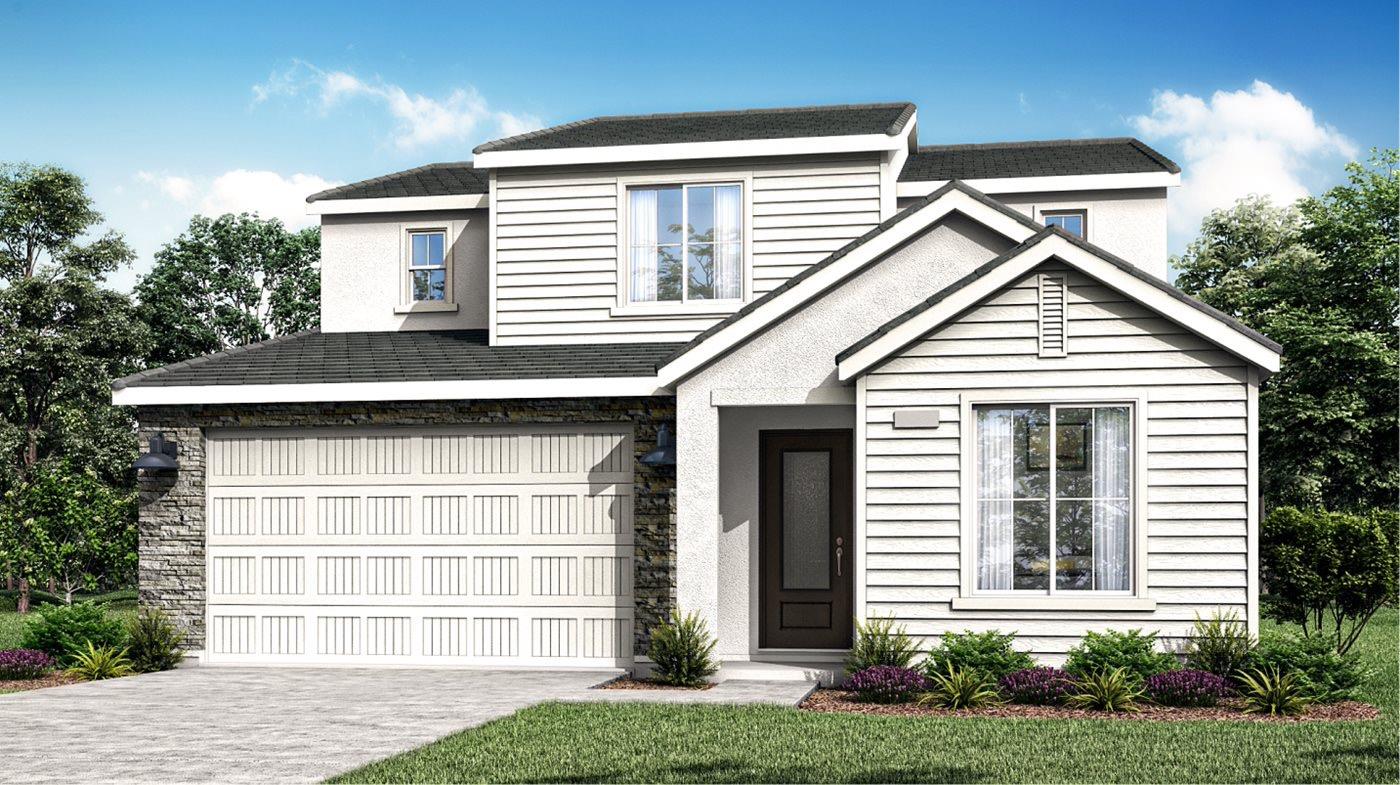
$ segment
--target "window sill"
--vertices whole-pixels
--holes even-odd
[[[952,598],[951,604],[952,610],[963,610],[1052,611],[1056,610],[1073,611],[1154,611],[1157,605],[1156,600],[1145,597],[1109,596],[1082,597],[1041,596],[964,596]]]
[[[731,315],[745,304],[741,301],[725,301],[721,303],[702,302],[698,303],[635,304],[623,306],[615,306],[610,309],[610,316],[617,317],[694,317],[713,316],[722,317]]]
[[[456,303],[441,301],[424,301],[398,305],[394,309],[394,313],[399,314],[426,313],[450,313],[459,311]]]

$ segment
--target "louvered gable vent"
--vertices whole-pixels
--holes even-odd
[[[1039,356],[1044,357],[1063,357],[1067,355],[1067,301],[1068,297],[1066,280],[1063,274],[1040,274],[1038,277],[1039,301]]]

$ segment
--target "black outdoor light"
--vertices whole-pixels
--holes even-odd
[[[640,459],[641,463],[653,466],[670,466],[675,465],[676,461],[675,445],[669,424],[662,424],[657,433],[657,447]]]
[[[149,450],[138,458],[133,465],[133,469],[154,472],[173,472],[178,470],[178,463],[176,459],[178,447],[176,442],[166,440],[162,431],[157,433],[149,440]]]

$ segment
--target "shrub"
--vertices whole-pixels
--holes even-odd
[[[128,676],[134,672],[125,650],[110,646],[94,647],[92,643],[88,642],[85,650],[76,654],[73,659],[73,664],[65,671],[68,675],[87,681],[101,680]]]
[[[1075,682],[1075,693],[1067,698],[1066,704],[1072,707],[1116,712],[1129,711],[1138,711],[1137,702],[1143,694],[1132,674],[1124,666],[1109,670],[1102,670],[1083,676]]]
[[[676,686],[695,687],[703,684],[719,669],[711,657],[716,643],[704,620],[694,613],[683,616],[677,611],[673,611],[669,622],[658,627],[652,634],[649,655],[654,664],[656,680]]]
[[[1196,707],[1214,706],[1219,699],[1230,694],[1231,690],[1229,681],[1223,677],[1207,671],[1190,669],[1163,672],[1147,678],[1144,683],[1144,694],[1151,701],[1163,706]]]
[[[928,689],[929,684],[927,679],[917,671],[906,667],[878,665],[857,672],[851,676],[846,685],[848,689],[854,690],[862,701],[877,703],[897,703],[910,701],[918,694]]]
[[[108,617],[102,607],[88,603],[76,603],[72,605],[51,606],[38,609],[26,623],[22,638],[22,646],[42,651],[56,658],[61,665],[67,665],[90,643],[97,647],[121,648],[125,641],[125,630],[121,620]]]
[[[173,669],[182,661],[184,656],[181,646],[185,637],[170,621],[164,613],[157,609],[145,609],[127,623],[128,653],[134,670],[141,673],[161,671]]]
[[[1260,543],[1261,581],[1271,591],[1265,611],[1277,620],[1302,624],[1304,634],[1325,633],[1332,638],[1339,653],[1345,654],[1359,637],[1367,622],[1380,607],[1397,601],[1397,529],[1400,525],[1400,511],[1378,509],[1362,515],[1283,507],[1273,511],[1262,521]]]
[[[987,676],[994,682],[1011,673],[1034,667],[1035,663],[1029,655],[1013,649],[1014,634],[1005,634],[992,630],[983,633],[965,632],[960,634],[944,633],[939,646],[930,651],[924,665],[925,673],[932,678],[936,674],[945,673],[949,666],[962,670],[975,670]]]
[[[10,649],[0,651],[0,680],[23,680],[39,678],[56,667],[57,661],[47,653],[33,649]]]
[[[1126,632],[1112,631],[1102,633],[1088,632],[1079,644],[1069,651],[1064,669],[1079,679],[1122,668],[1128,678],[1140,684],[1147,678],[1175,667],[1176,661],[1172,654],[1156,650],[1156,633],[1144,633],[1138,628]]]
[[[1255,644],[1237,610],[1222,614],[1218,611],[1208,619],[1202,619],[1198,616],[1194,624],[1192,634],[1185,647],[1185,661],[1190,668],[1211,673],[1228,679],[1244,667]]]
[[[1074,680],[1067,672],[1057,668],[1047,667],[1035,667],[1016,671],[1001,678],[999,685],[1001,693],[1014,703],[1036,705],[1059,705],[1074,691]]]
[[[1298,714],[1305,710],[1311,701],[1297,672],[1280,673],[1276,668],[1268,671],[1257,670],[1240,674],[1246,713],[1266,713],[1272,716]]]
[[[855,621],[855,640],[845,663],[846,671],[853,673],[877,666],[909,667],[917,653],[917,648],[905,631],[904,626],[895,627],[893,619],[875,617],[865,622]]]
[[[950,664],[944,672],[929,676],[929,688],[919,699],[920,705],[931,705],[956,710],[982,707],[1001,703],[1002,699],[996,688],[994,679],[985,672],[970,668],[958,668]]]
[[[1330,703],[1354,698],[1368,674],[1354,653],[1343,655],[1337,653],[1330,638],[1321,634],[1303,635],[1287,631],[1276,631],[1264,637],[1246,660],[1244,671],[1275,672],[1286,674],[1293,673],[1301,691],[1312,701]]]

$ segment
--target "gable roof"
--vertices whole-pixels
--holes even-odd
[[[1077,268],[1269,372],[1278,371],[1281,346],[1260,333],[1114,255],[1056,227],[1045,227],[1024,242],[986,263],[880,327],[836,356],[839,378],[846,380],[862,374],[1044,261],[1053,258]]]
[[[913,103],[902,102],[677,113],[597,117],[550,127],[484,143],[475,148],[474,153],[570,148],[777,139],[877,134],[898,135],[916,110]]]
[[[1025,215],[958,181],[946,184],[775,288],[704,331],[682,346],[658,366],[658,374],[666,385],[691,374],[792,311],[878,260],[952,212],[967,214],[990,228],[1018,241],[1044,228]],[[727,344],[697,362],[689,359],[718,344]],[[734,333],[733,339],[726,339],[726,333]]]
[[[487,194],[489,181],[486,171],[474,169],[471,161],[435,163],[335,187],[311,195],[306,198],[307,203],[329,200],[439,196],[477,194]]]
[[[1112,138],[1048,140],[1005,143],[919,146],[908,158],[898,177],[901,182],[919,181],[972,180],[1003,178],[1145,173],[1165,172],[1178,175],[1181,170],[1175,163],[1139,140],[1128,137]]]

